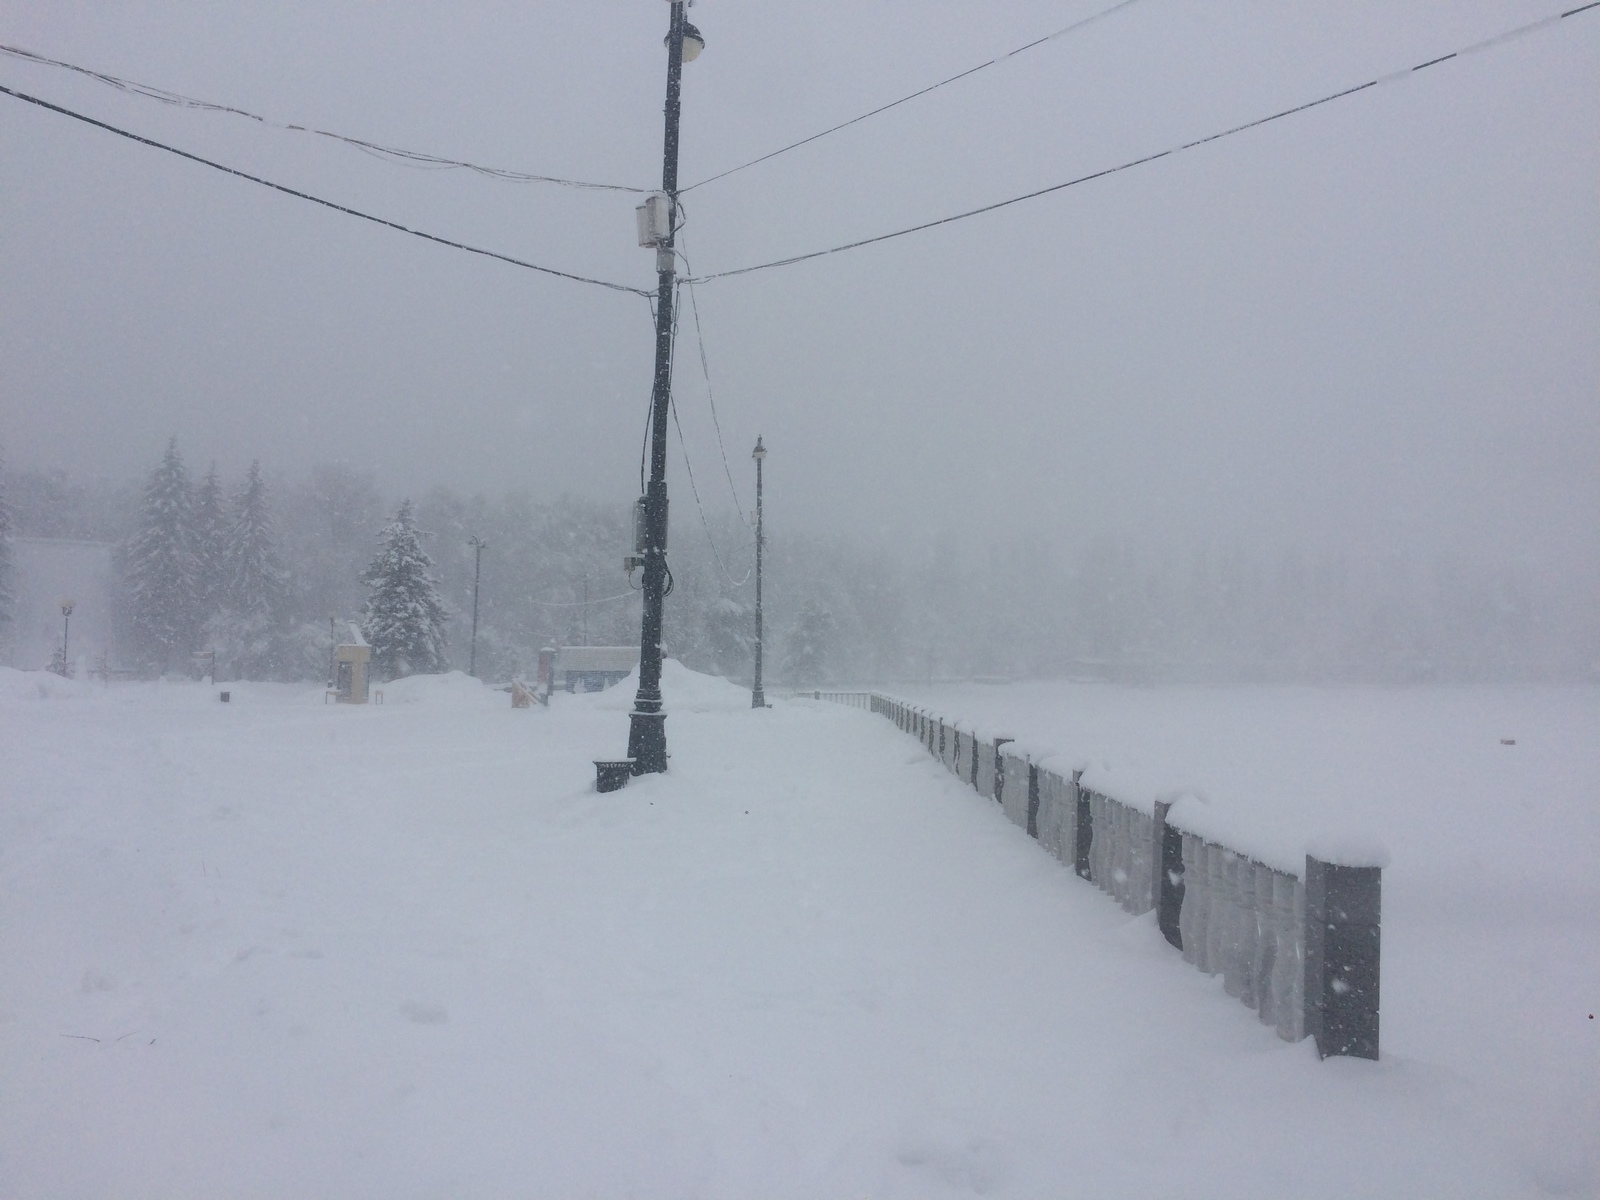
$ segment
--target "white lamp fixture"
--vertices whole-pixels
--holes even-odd
[[[703,36],[695,26],[685,20],[683,30],[682,61],[686,63],[696,60],[705,48],[705,42]],[[670,34],[662,40],[664,45],[668,45],[670,41]]]

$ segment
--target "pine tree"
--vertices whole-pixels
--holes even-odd
[[[361,579],[371,590],[364,612],[363,633],[372,647],[374,670],[382,677],[392,678],[410,673],[435,673],[445,670],[445,637],[443,627],[448,615],[439,593],[433,562],[422,549],[410,500],[403,501],[394,519],[380,537],[380,549]]]
[[[233,504],[220,555],[219,607],[207,627],[219,659],[238,678],[264,678],[278,671],[282,647],[281,621],[286,591],[286,578],[276,550],[266,487],[258,462],[252,462],[244,485]]]
[[[219,476],[214,462],[194,492],[192,521],[197,574],[197,608],[203,619],[215,614],[224,602],[226,572],[225,557],[226,553],[227,517],[225,513]]]
[[[124,578],[130,626],[137,652],[152,666],[165,671],[187,658],[202,619],[198,594],[198,563],[194,547],[191,484],[174,436],[169,443],[161,465],[152,473],[142,495],[138,528],[126,548]]]
[[[791,683],[801,687],[826,682],[837,626],[832,612],[814,599],[807,599],[787,639],[782,669]]]

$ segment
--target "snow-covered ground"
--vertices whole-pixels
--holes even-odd
[[[672,772],[597,796],[590,759],[622,752],[631,687],[527,711],[459,674],[390,684],[381,708],[324,707],[320,689],[234,684],[228,705],[202,684],[89,685],[0,669],[0,1197],[377,1197],[1478,1196],[1595,1195],[1600,1177],[1600,958],[1594,879],[1600,702],[1593,691],[1418,692],[1375,715],[1364,763],[1345,753],[1362,720],[1331,721],[1313,693],[1231,692],[1242,729],[1275,730],[1301,704],[1299,743],[1230,746],[1235,760],[1270,774],[1295,761],[1344,762],[1353,783],[1397,782],[1385,804],[1360,787],[1335,824],[1376,820],[1394,859],[1385,879],[1383,1062],[1317,1061],[1309,1042],[1290,1047],[1161,942],[1150,917],[1131,919],[1053,860],[882,718],[830,704],[795,700],[752,713],[746,692],[674,668],[667,676]],[[1229,804],[1209,761],[1175,762],[1218,719],[1214,694],[1102,690],[1100,746],[1018,724],[1006,732],[1117,762],[1136,757]],[[1481,731],[1500,760],[1467,747]],[[1304,792],[1327,796],[1316,766]]]

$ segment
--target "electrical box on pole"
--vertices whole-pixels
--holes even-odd
[[[672,232],[671,223],[671,204],[666,193],[657,193],[649,196],[644,203],[636,207],[638,242],[641,247],[653,248],[662,246],[670,241]]]

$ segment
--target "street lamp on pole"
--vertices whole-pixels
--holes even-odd
[[[666,561],[668,502],[666,482],[667,427],[671,393],[671,359],[676,253],[679,129],[682,62],[696,59],[704,46],[703,36],[686,20],[683,0],[673,0],[667,37],[667,68],[662,195],[651,197],[639,210],[640,243],[656,249],[659,292],[656,298],[655,363],[651,407],[650,476],[643,502],[643,604],[638,691],[630,718],[628,752],[633,775],[664,772],[668,766],[661,689],[663,611],[669,576]]]
[[[764,547],[762,469],[766,451],[760,435],[752,453],[756,466],[756,552],[755,575],[755,644],[754,677],[752,693],[752,708],[765,708],[762,673],[763,661],[763,632],[762,577]]]
[[[69,649],[70,617],[74,608],[74,602],[70,599],[62,601],[60,606],[64,621],[62,652],[62,676],[71,678],[71,671]]]
[[[468,544],[474,548],[475,556],[473,607],[469,665],[469,674],[476,678],[476,644],[478,629],[479,601],[479,590],[481,575],[481,554],[488,544],[478,536],[473,534]]]

